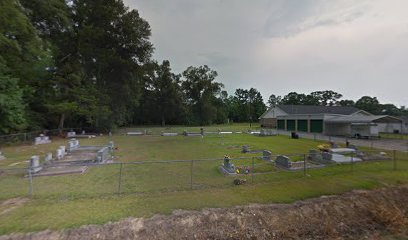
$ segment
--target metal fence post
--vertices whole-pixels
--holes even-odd
[[[397,169],[396,162],[396,150],[393,150],[393,170],[395,171]]]
[[[306,155],[305,153],[303,157],[304,159],[304,170],[303,173],[304,171],[304,176],[306,176]]]
[[[252,157],[252,164],[251,179],[253,185],[254,182],[254,157]]]
[[[121,192],[121,186],[122,172],[123,163],[120,163],[119,177],[118,188],[118,193],[120,196]]]
[[[351,153],[351,172],[355,171],[354,170],[354,153],[355,152]]]
[[[190,171],[190,188],[193,189],[193,168],[194,160],[191,160]]]
[[[29,196],[31,197],[33,194],[33,182],[32,175],[32,171],[31,166],[29,169],[28,167],[29,179]]]

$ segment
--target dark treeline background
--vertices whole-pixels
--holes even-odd
[[[206,66],[191,66],[181,73],[172,73],[170,61],[157,62],[152,58],[153,46],[149,40],[151,30],[148,22],[141,18],[137,10],[130,10],[119,0],[0,0],[0,133],[5,134],[25,130],[49,128],[80,127],[104,131],[110,130],[114,127],[141,124],[181,124],[200,125],[232,121],[239,122],[257,121],[258,117],[267,109],[261,95],[256,89],[237,89],[233,95],[229,95],[223,88],[223,84],[217,80],[217,72]],[[283,97],[273,95],[269,98],[268,105],[285,104],[352,105],[376,114],[407,115],[405,107],[398,108],[391,104],[380,104],[375,97],[366,96],[355,102],[348,100],[340,100],[343,95],[330,91],[317,91],[307,95],[292,92]]]

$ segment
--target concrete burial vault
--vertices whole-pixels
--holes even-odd
[[[112,141],[103,146],[81,146],[78,139],[73,138],[68,141],[68,147],[64,146],[60,146],[55,152],[55,156],[51,153],[46,154],[42,163],[39,156],[31,156],[29,172],[32,176],[47,176],[67,174],[83,173],[87,170],[89,166],[111,162],[114,148],[114,144]]]

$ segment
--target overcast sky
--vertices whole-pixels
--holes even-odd
[[[259,90],[266,101],[270,94],[284,95],[292,91],[307,93],[317,90],[333,90],[343,94],[345,98],[356,100],[363,95],[376,96],[383,103],[391,103],[408,106],[408,0],[346,0],[342,1],[326,0],[149,0],[124,0],[125,4],[138,10],[141,16],[149,22],[152,30],[151,40],[155,47],[154,58],[160,61],[169,59],[174,72],[180,73],[189,66],[207,65],[219,73],[217,80],[223,83],[229,94],[233,94],[236,88],[248,88],[253,87]]]

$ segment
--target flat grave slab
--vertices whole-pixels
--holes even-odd
[[[351,148],[331,148],[329,151],[333,153],[339,154],[343,154],[354,153],[356,152],[356,150]]]
[[[337,163],[346,163],[357,162],[361,162],[362,160],[360,158],[347,156],[339,154],[334,153],[332,154],[332,158],[331,160]]]
[[[49,176],[53,176],[71,174],[81,174],[85,173],[88,168],[87,166],[54,166],[43,169],[41,172],[32,175],[34,176],[32,177]]]

